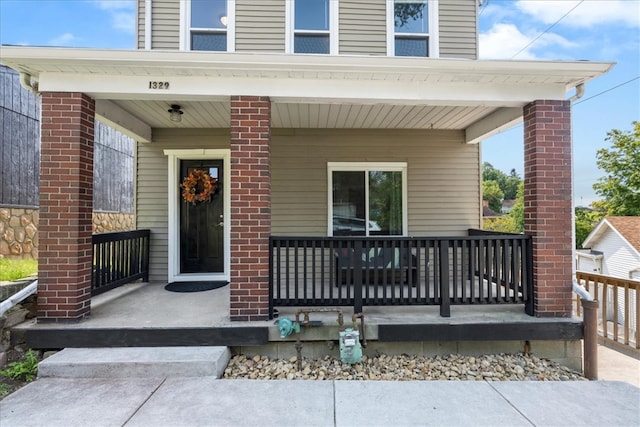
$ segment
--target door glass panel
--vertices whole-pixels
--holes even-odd
[[[365,174],[361,171],[333,171],[332,175],[333,187],[333,236],[357,235],[362,236],[366,235],[365,223],[366,219],[365,204]]]
[[[398,171],[393,172],[387,171],[369,171],[369,222],[368,226],[370,235],[402,235],[403,228],[402,195],[402,172]]]

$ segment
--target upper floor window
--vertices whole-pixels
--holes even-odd
[[[190,20],[189,41],[191,50],[216,51],[228,51],[228,28],[231,18],[229,14],[229,9],[228,0],[191,0],[189,15]]]
[[[336,2],[332,0],[292,0],[287,2],[290,33],[293,37],[289,43],[288,51],[295,53],[327,54],[334,53],[331,40],[332,24],[332,17],[334,10],[337,12]]]
[[[358,236],[378,236],[405,235],[407,218],[406,211],[406,163],[328,163],[329,174],[330,204],[329,218],[330,222],[329,233],[333,236],[353,235]]]
[[[433,0],[388,0],[388,34],[393,36],[388,38],[388,52],[390,56],[432,57],[437,56],[437,49],[434,37],[436,29],[437,3]]]

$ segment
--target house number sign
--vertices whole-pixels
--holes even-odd
[[[168,90],[170,87],[170,82],[166,81],[149,81],[149,89],[158,90]]]

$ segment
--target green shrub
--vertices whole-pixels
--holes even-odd
[[[0,258],[0,281],[10,281],[28,277],[37,273],[38,268],[38,264],[37,260],[28,259],[26,260],[11,260],[4,258]]]
[[[24,355],[26,356],[22,360],[10,363],[7,369],[0,371],[0,376],[4,376],[16,380],[31,381],[36,378],[39,359],[34,351],[30,350]]]

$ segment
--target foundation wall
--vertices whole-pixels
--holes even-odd
[[[431,357],[439,355],[460,354],[470,356],[480,356],[486,354],[511,353],[522,353],[525,348],[525,341],[463,341],[441,342],[381,342],[373,340],[368,340],[368,345],[363,350],[363,354],[372,357],[379,353],[390,355],[398,355],[405,354]],[[530,354],[540,358],[545,358],[579,372],[583,371],[582,345],[580,340],[565,341],[561,340],[546,340],[544,341],[530,341]],[[249,357],[257,355],[266,356],[272,358],[289,359],[297,356],[295,345],[295,339],[290,341],[274,342],[261,346],[233,347],[232,354],[243,354]],[[313,341],[303,341],[302,358],[315,359],[321,358],[327,355],[340,358],[337,336],[335,340]]]

